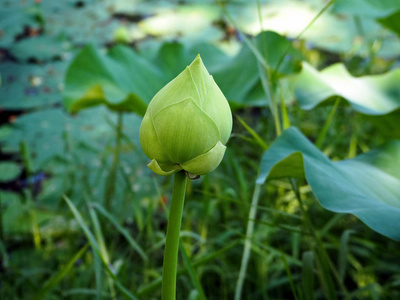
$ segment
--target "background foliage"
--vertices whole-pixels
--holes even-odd
[[[400,299],[399,241],[400,237],[400,152],[399,25],[400,3],[396,0],[324,1],[320,0],[250,1],[177,1],[102,0],[24,1],[0,0],[0,159],[0,293],[3,299],[159,299],[167,207],[171,196],[171,179],[157,176],[147,169],[148,160],[141,151],[138,138],[139,126],[147,105],[157,91],[180,72],[200,53],[207,68],[228,99],[234,114],[234,127],[225,158],[218,170],[189,184],[182,226],[177,299],[233,299],[241,294],[243,299]]]

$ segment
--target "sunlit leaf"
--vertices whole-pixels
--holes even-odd
[[[390,14],[399,9],[400,9],[400,2],[396,0],[360,0],[356,1],[340,0],[336,0],[333,6],[333,11],[339,13],[347,13],[364,16],[379,17],[385,16]]]
[[[353,214],[371,228],[380,233],[395,240],[400,240],[400,186],[400,141],[393,141],[367,153],[360,155],[355,158],[336,162],[331,161],[300,133],[297,129],[292,127],[285,131],[270,147],[263,155],[260,173],[256,183],[262,184],[267,180],[276,178],[291,177],[305,178],[319,202],[324,208],[336,212]]]
[[[383,30],[381,26],[376,22],[375,18],[382,17],[394,12],[400,3],[396,0],[361,0],[355,1],[335,0],[332,8],[322,14],[304,33],[301,38],[307,41],[307,46],[326,50],[336,53],[346,53],[350,51],[364,56],[368,55],[370,48],[368,41],[382,41],[381,45],[376,49],[378,56],[396,58],[400,50],[400,45],[395,35]],[[329,1],[306,1],[287,0],[283,1],[267,1],[261,5],[262,25],[260,25],[256,3],[243,2],[242,5],[238,4],[227,5],[227,9],[242,31],[254,35],[258,34],[261,30],[271,30],[292,38],[297,37],[310,23],[313,19]],[[361,25],[354,20],[357,15],[362,15]],[[365,34],[360,36],[360,26]]]
[[[198,4],[196,5],[189,5],[173,7],[173,6],[163,10],[139,22],[139,26],[145,33],[157,36],[168,37],[172,37],[179,36],[181,39],[189,42],[211,40],[215,41],[221,39],[223,35],[222,31],[211,24],[220,17],[220,12],[217,5],[210,5]]]
[[[359,77],[353,77],[341,63],[335,64],[319,72],[307,63],[303,63],[303,68],[301,72],[295,80],[295,93],[300,104],[305,109],[311,109],[323,102],[328,100],[333,96],[340,96],[347,100],[355,110],[364,114],[373,115],[381,115],[389,113],[399,108],[400,104],[400,69],[396,69],[384,74]]]

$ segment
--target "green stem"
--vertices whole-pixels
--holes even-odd
[[[180,231],[184,202],[187,180],[186,174],[183,170],[175,174],[172,198],[168,221],[164,258],[162,280],[162,300],[176,300],[176,285],[177,263]]]
[[[242,290],[248,264],[252,242],[251,240],[252,238],[257,209],[260,193],[261,185],[256,184],[254,191],[250,210],[248,219],[245,243],[239,275],[236,286],[235,295],[235,300],[240,300],[241,298]]]
[[[196,267],[204,265],[213,260],[219,258],[229,250],[233,248],[240,243],[236,240],[223,248],[212,253],[204,256],[199,259],[192,264],[193,267]],[[138,297],[142,297],[156,290],[161,284],[161,279],[157,278],[142,288],[138,290],[137,295]],[[185,267],[177,271],[177,275],[181,275],[187,273],[188,269]]]
[[[260,26],[261,34],[261,42],[262,52],[266,65],[263,69],[259,63],[259,70],[260,76],[264,90],[269,101],[270,107],[273,115],[275,126],[277,136],[280,136],[282,129],[281,123],[279,117],[279,113],[278,104],[275,98],[273,82],[278,82],[274,76],[273,78],[273,73],[269,64],[268,59],[267,44],[263,33],[262,16],[260,0],[257,0],[257,8]]]
[[[340,97],[337,97],[337,98],[323,127],[317,139],[315,144],[317,148],[321,149],[322,145],[324,141],[329,128],[340,101]]]

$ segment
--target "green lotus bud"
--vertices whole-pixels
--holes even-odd
[[[146,156],[152,160],[148,165],[151,170],[160,175],[169,175],[182,170],[195,175],[201,175],[211,172],[220,164],[226,149],[225,145],[231,133],[232,127],[232,117],[229,105],[225,97],[205,67],[199,55],[194,61],[181,73],[158,92],[150,102],[140,127],[140,144]]]

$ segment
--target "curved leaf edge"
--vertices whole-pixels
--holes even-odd
[[[290,127],[277,139],[263,155],[260,169],[260,173],[257,179],[257,184],[263,184],[268,180],[287,177],[297,177],[306,179],[319,203],[327,210],[338,213],[349,213],[354,215],[369,227],[379,233],[396,241],[400,241],[400,208],[389,205],[377,199],[372,199],[356,189],[350,186],[346,186],[339,190],[335,183],[328,180],[324,180],[323,173],[328,171],[336,176],[342,176],[346,181],[346,175],[318,149],[295,127]],[[338,191],[342,198],[338,200],[336,204],[329,200],[329,195]],[[298,160],[294,166],[285,164],[292,162]],[[296,147],[296,142],[304,146],[300,147]],[[317,158],[318,165],[312,160]],[[287,170],[278,170],[283,167]],[[286,148],[287,152],[281,150]]]

